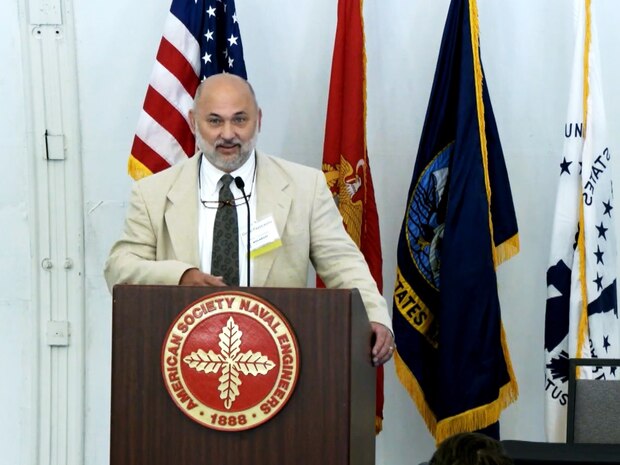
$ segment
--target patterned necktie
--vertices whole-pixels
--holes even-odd
[[[239,285],[239,257],[238,246],[239,242],[238,233],[238,222],[235,201],[232,193],[229,187],[234,178],[228,173],[221,177],[222,186],[219,192],[219,205],[216,213],[213,232],[211,274],[215,276],[223,276],[224,280],[228,285],[235,286]]]

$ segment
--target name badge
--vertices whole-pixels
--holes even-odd
[[[250,231],[250,257],[253,258],[257,257],[272,250],[279,248],[282,244],[273,216],[271,215],[264,219],[255,221],[251,226]],[[247,242],[247,233],[243,232],[242,235],[242,241]]]

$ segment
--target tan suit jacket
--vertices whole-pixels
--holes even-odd
[[[328,288],[359,288],[370,320],[392,328],[385,300],[379,292],[361,253],[344,229],[341,216],[336,207],[321,171],[277,158],[257,153],[257,220],[273,215],[283,246],[255,258],[253,262],[253,286],[282,287],[306,287],[310,261]],[[199,267],[198,230],[198,155],[184,162],[134,183],[123,232],[120,239],[112,248],[105,266],[105,277],[110,291],[115,284],[177,284],[185,270]]]

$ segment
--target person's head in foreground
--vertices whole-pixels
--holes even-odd
[[[472,433],[460,433],[450,437],[441,442],[429,462],[429,465],[512,465],[513,461],[506,455],[500,442],[483,434],[470,432]]]

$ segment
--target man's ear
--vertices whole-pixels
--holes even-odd
[[[260,133],[261,128],[262,114],[262,109],[259,108],[258,111],[258,130]]]
[[[193,135],[194,134],[195,136],[195,122],[194,113],[193,109],[190,109],[189,114],[190,129]]]

